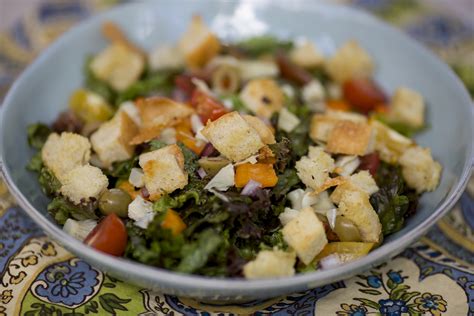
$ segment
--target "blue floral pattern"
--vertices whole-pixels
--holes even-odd
[[[84,303],[87,299],[93,295],[101,281],[99,272],[94,269],[87,263],[79,259],[73,259],[56,264],[49,267],[40,274],[34,282],[32,287],[34,295],[45,301],[57,304],[62,304],[69,307],[77,306]]]

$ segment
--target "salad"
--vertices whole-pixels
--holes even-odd
[[[426,127],[424,98],[409,87],[399,87],[390,96],[374,81],[375,63],[369,53],[355,41],[344,42],[332,55],[325,55],[310,41],[294,42],[265,35],[233,43],[223,42],[195,15],[185,32],[176,44],[163,44],[148,53],[127,38],[116,24],[107,21],[101,30],[110,43],[107,47],[85,61],[84,84],[70,95],[68,107],[52,124],[35,123],[28,127],[28,142],[37,151],[26,168],[37,173],[41,188],[51,199],[47,209],[51,216],[66,232],[97,250],[168,270],[209,276],[257,278],[281,277],[337,266],[364,256],[383,242],[384,237],[402,229],[406,219],[415,213],[420,195],[438,187],[442,166],[432,158],[430,149],[419,146],[411,137]]]

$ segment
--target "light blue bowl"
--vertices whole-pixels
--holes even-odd
[[[245,300],[257,298],[267,298],[316,287],[346,278],[390,259],[426,232],[457,200],[465,187],[473,161],[473,105],[462,84],[449,68],[428,51],[398,31],[368,15],[350,8],[316,4],[306,0],[278,2],[272,1],[224,2],[202,1],[175,1],[143,2],[122,6],[91,19],[68,32],[49,48],[20,76],[5,99],[0,130],[0,146],[2,170],[9,187],[20,205],[50,236],[69,250],[92,264],[125,280],[166,293],[215,300]],[[87,55],[99,51],[107,44],[100,34],[100,26],[104,20],[113,20],[124,28],[128,36],[145,48],[150,49],[158,43],[175,41],[184,30],[193,13],[200,13],[220,36],[229,39],[269,32],[281,37],[303,36],[315,41],[329,54],[340,44],[349,39],[357,39],[374,57],[377,64],[377,79],[387,91],[392,92],[397,86],[404,85],[420,92],[427,100],[430,129],[417,138],[420,145],[431,147],[434,157],[443,164],[443,174],[439,188],[434,192],[423,195],[418,213],[409,219],[402,230],[388,237],[383,245],[362,259],[330,270],[298,275],[288,278],[252,281],[209,278],[175,273],[100,253],[84,245],[63,232],[47,214],[46,207],[48,200],[41,192],[35,175],[24,168],[33,153],[26,143],[26,128],[28,124],[39,121],[50,122],[66,107],[68,98],[72,91],[80,86],[83,79],[82,66]]]

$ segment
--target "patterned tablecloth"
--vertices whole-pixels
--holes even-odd
[[[428,234],[393,260],[354,278],[320,287],[313,290],[267,301],[256,301],[240,305],[207,305],[201,302],[161,294],[125,283],[101,272],[82,260],[75,257],[49,238],[17,207],[0,178],[0,315],[110,315],[157,315],[169,314],[176,315],[247,314],[308,315],[316,312],[320,315],[366,315],[379,313],[385,315],[474,315],[474,180],[453,210],[430,230]],[[470,0],[443,1],[419,2],[412,0],[352,0],[350,4],[369,10],[406,31],[410,35],[429,46],[451,65],[464,81],[470,92],[474,95],[474,2]],[[0,33],[0,101],[13,80],[34,57],[58,35],[79,21],[114,4],[112,0],[69,1],[45,0],[37,8],[6,31]],[[463,11],[467,21],[460,18]],[[463,3],[463,8],[455,7]]]

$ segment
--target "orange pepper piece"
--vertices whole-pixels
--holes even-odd
[[[278,178],[273,168],[273,164],[258,163],[254,164],[247,163],[236,166],[235,174],[235,186],[240,188],[245,186],[251,179],[258,182],[264,187],[272,187],[276,185],[278,181]]]
[[[350,104],[345,101],[341,100],[327,100],[326,103],[327,107],[333,110],[346,111],[350,111],[351,109],[351,108]]]
[[[164,228],[170,229],[171,230],[173,235],[178,235],[187,227],[177,212],[171,209],[168,209],[162,222],[161,225]]]
[[[176,132],[176,139],[181,142],[187,147],[194,152],[199,155],[205,146],[205,142],[199,140],[194,137],[192,132],[190,120],[189,119],[183,121],[175,126]]]
[[[124,181],[119,181],[118,185],[117,183],[117,188],[121,189],[129,194],[132,199],[135,199],[139,194],[139,190],[135,190],[134,186],[128,181],[122,180]]]

